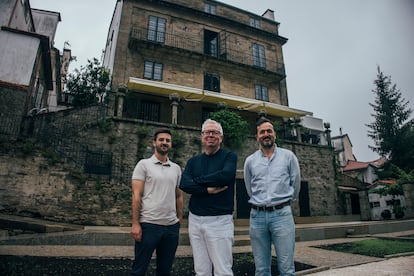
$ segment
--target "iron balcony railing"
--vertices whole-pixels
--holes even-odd
[[[197,53],[214,57],[221,60],[229,61],[254,67],[276,73],[284,77],[285,75],[285,69],[284,64],[268,58],[260,57],[254,58],[252,53],[243,52],[232,48],[226,41],[226,35],[225,31],[220,33],[221,40],[217,49],[210,48],[206,50],[204,41],[197,39],[188,35],[184,36],[162,32],[157,32],[143,28],[132,28],[130,32],[129,47],[134,49],[135,41],[145,41],[149,43],[157,44],[181,49]]]

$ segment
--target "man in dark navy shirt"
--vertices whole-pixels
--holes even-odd
[[[209,119],[202,124],[202,135],[201,137],[204,148],[204,153],[193,157],[187,162],[186,166],[181,178],[180,187],[183,191],[191,195],[189,203],[189,216],[188,221],[190,242],[193,250],[194,266],[196,275],[211,275],[214,268],[214,275],[233,275],[232,268],[233,259],[232,256],[232,247],[234,239],[234,227],[233,218],[235,177],[237,164],[237,155],[230,151],[219,148],[223,140],[223,132],[221,124],[213,120]]]

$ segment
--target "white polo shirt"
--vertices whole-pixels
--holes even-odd
[[[162,164],[154,155],[150,158],[140,160],[135,167],[132,177],[132,179],[144,181],[144,190],[142,198],[142,206],[140,214],[140,223],[151,223],[161,225],[172,225],[178,222],[176,210],[176,195],[175,190],[179,185],[181,177],[181,168],[176,164],[168,159],[166,163]]]

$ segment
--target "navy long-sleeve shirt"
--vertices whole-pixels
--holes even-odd
[[[189,159],[187,163],[181,178],[180,187],[183,191],[191,195],[189,202],[189,209],[191,213],[200,216],[212,216],[232,214],[234,207],[234,192],[237,163],[237,155],[230,151],[221,149],[212,155],[200,154]],[[208,194],[207,187],[222,187],[227,185],[229,189],[217,194]]]

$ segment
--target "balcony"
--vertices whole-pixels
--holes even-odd
[[[132,49],[137,48],[136,43],[139,42],[145,42],[157,45],[161,45],[184,50],[194,53],[210,56],[216,59],[254,67],[258,69],[278,74],[283,78],[285,77],[285,71],[284,64],[271,59],[261,58],[259,62],[255,62],[251,52],[245,52],[232,49],[225,39],[226,35],[226,31],[222,31],[220,34],[221,39],[217,50],[213,49],[213,51],[210,50],[208,54],[205,51],[205,42],[189,35],[183,36],[161,32],[154,32],[154,31],[142,28],[131,28],[128,47]]]

